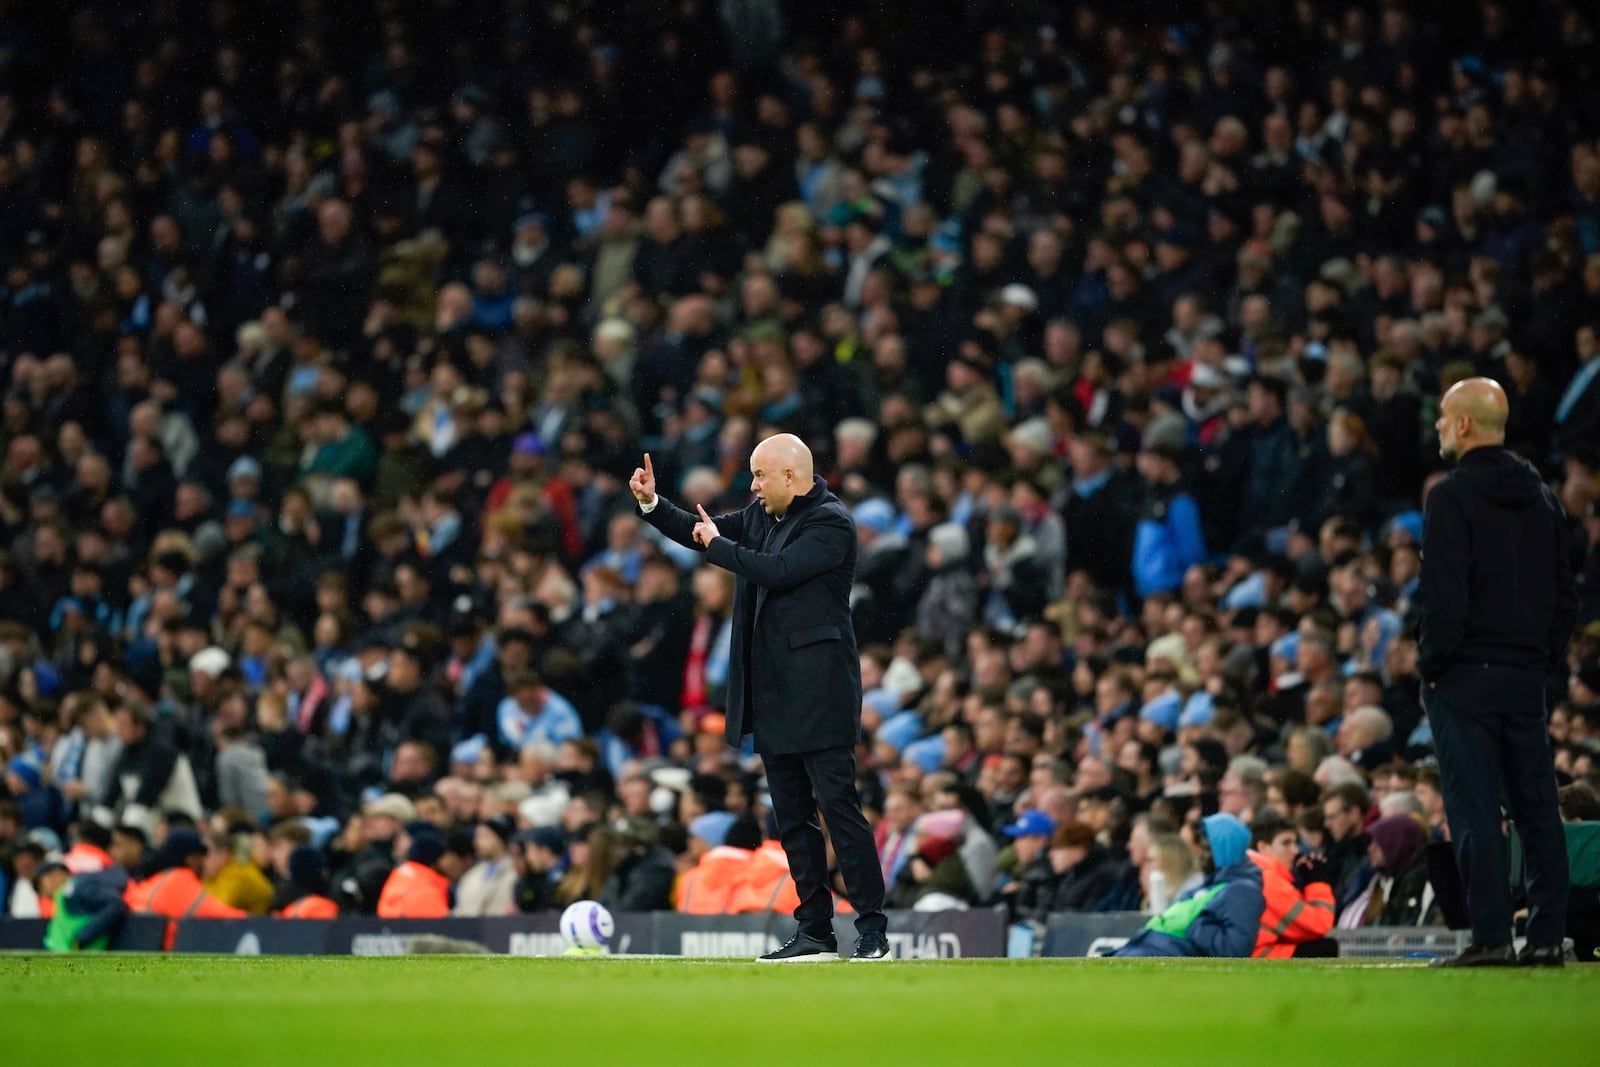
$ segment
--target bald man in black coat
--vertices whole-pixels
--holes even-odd
[[[1564,667],[1566,647],[1577,617],[1577,597],[1568,562],[1565,515],[1557,499],[1532,466],[1503,447],[1508,405],[1502,387],[1489,378],[1472,378],[1455,385],[1443,397],[1437,423],[1442,457],[1459,464],[1427,497],[1420,588],[1421,614],[1419,661],[1453,846],[1467,891],[1473,943],[1460,955],[1438,962],[1447,966],[1562,965],[1569,883],[1567,852],[1557,802],[1557,784],[1547,729],[1546,679]],[[1526,946],[1520,956],[1512,951],[1512,909],[1506,840],[1501,829],[1502,805],[1522,840],[1530,910]]]
[[[780,434],[761,442],[751,455],[753,502],[740,511],[712,517],[701,508],[696,516],[658,497],[650,455],[629,481],[645,521],[680,544],[705,550],[707,560],[736,574],[725,740],[736,746],[751,734],[765,767],[774,813],[799,898],[797,934],[785,946],[760,958],[767,962],[797,962],[838,958],[825,842],[817,813],[826,821],[848,897],[857,912],[858,941],[851,961],[888,959],[883,883],[871,830],[863,815],[856,786],[854,748],[860,738],[861,687],[858,652],[849,607],[857,550],[855,526],[849,511],[813,472],[810,450],[794,435]]]

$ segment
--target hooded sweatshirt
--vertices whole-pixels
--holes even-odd
[[[1577,617],[1578,601],[1570,570],[1563,509],[1532,465],[1501,447],[1489,446],[1468,451],[1456,468],[1428,496],[1425,517],[1421,586],[1420,673],[1427,682],[1437,681],[1453,663],[1490,664],[1543,671],[1558,668]]]
[[[1235,816],[1220,813],[1204,818],[1203,824],[1217,872],[1198,889],[1177,899],[1166,911],[1151,919],[1144,929],[1114,954],[1118,956],[1138,957],[1197,956],[1220,958],[1242,958],[1251,955],[1256,945],[1260,921],[1265,908],[1262,872],[1248,857],[1249,829]]]

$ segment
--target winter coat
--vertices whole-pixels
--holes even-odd
[[[1150,488],[1135,529],[1132,567],[1135,590],[1141,598],[1178,589],[1188,568],[1206,558],[1206,548],[1199,510],[1194,498],[1176,485]]]
[[[516,872],[509,858],[504,858],[494,863],[480,862],[466,872],[457,884],[455,904],[451,914],[459,916],[498,916],[510,914],[514,911],[513,893],[516,882]]]
[[[1248,857],[1220,870],[1197,891],[1181,897],[1114,954],[1120,957],[1184,957],[1245,958],[1254,951],[1265,904],[1261,871]]]

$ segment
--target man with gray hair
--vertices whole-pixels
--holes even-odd
[[[1267,763],[1258,757],[1241,755],[1233,758],[1218,787],[1220,811],[1237,816],[1245,822],[1251,822],[1265,803]]]
[[[976,580],[968,563],[970,540],[967,530],[958,523],[943,523],[929,531],[926,563],[931,576],[917,607],[916,628],[923,637],[941,642],[951,660],[957,660],[961,656],[966,636],[977,618],[978,592]]]
[[[835,465],[845,485],[845,494],[850,497],[852,485],[864,479],[869,483],[875,482],[881,472],[873,470],[873,450],[879,435],[879,426],[875,423],[862,417],[850,417],[840,421],[834,429]],[[862,487],[856,485],[858,498]]]
[[[1357,767],[1369,772],[1394,758],[1392,718],[1381,707],[1367,705],[1355,709],[1345,716],[1338,729],[1335,740],[1337,752]]]

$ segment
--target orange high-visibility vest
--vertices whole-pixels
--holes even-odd
[[[449,879],[426,865],[409,861],[394,869],[386,881],[380,896],[377,912],[379,918],[441,918],[449,915]]]
[[[110,868],[113,864],[112,858],[106,851],[96,846],[83,842],[78,842],[71,847],[62,858],[63,865],[74,875],[96,872]]]
[[[1253,958],[1290,958],[1297,945],[1327,937],[1336,920],[1335,903],[1331,887],[1321,882],[1311,883],[1303,893],[1295,885],[1289,870],[1278,860],[1254,851],[1247,854],[1262,872],[1265,907],[1262,913]]]
[[[752,854],[732,890],[727,907],[729,913],[765,912],[772,911],[791,913],[799,906],[799,900],[790,872],[787,857],[780,843],[768,840]]]
[[[275,917],[289,919],[330,919],[337,918],[339,914],[338,905],[330,899],[316,894],[310,894],[273,913]]]
[[[123,895],[131,913],[161,915],[169,918],[163,940],[163,951],[172,951],[177,936],[178,920],[196,918],[246,918],[248,913],[219,901],[205,890],[197,874],[187,867],[180,866],[157,874],[141,882],[131,882]]]
[[[749,850],[728,846],[718,846],[711,849],[701,857],[696,866],[685,873],[679,884],[676,910],[687,914],[710,915],[727,914],[735,891],[748,868],[753,853]]]
[[[729,914],[774,911],[791,915],[799,905],[798,894],[789,867],[787,856],[779,841],[763,841],[761,848],[750,854],[750,858],[734,885],[726,908]],[[833,894],[835,912],[839,914],[853,914],[853,908],[845,898]]]
[[[206,892],[198,876],[189,868],[180,866],[157,874],[142,882],[131,883],[124,894],[131,913],[160,915],[173,919],[200,918],[247,918],[245,911],[227,905]]]

